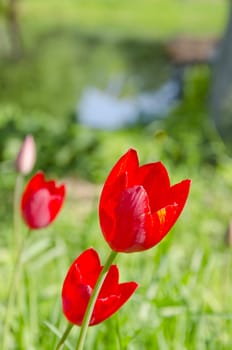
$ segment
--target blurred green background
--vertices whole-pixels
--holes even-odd
[[[7,1],[1,0],[0,5],[0,211],[0,321],[3,325],[7,302],[7,280],[11,272],[12,252],[12,202],[14,183],[16,178],[13,163],[24,136],[29,133],[34,135],[37,146],[37,158],[36,169],[43,169],[49,177],[56,177],[67,182],[68,192],[65,207],[55,223],[46,230],[33,233],[26,244],[22,279],[12,315],[8,349],[53,349],[57,341],[55,333],[64,331],[65,321],[61,313],[60,294],[63,279],[70,263],[84,249],[94,245],[105,258],[108,249],[101,235],[98,223],[97,206],[101,185],[116,160],[130,147],[136,148],[142,163],[162,160],[169,172],[172,184],[188,177],[193,180],[190,198],[182,216],[170,234],[158,247],[142,254],[122,255],[118,260],[122,280],[135,280],[141,285],[131,301],[116,315],[103,324],[90,329],[86,349],[138,349],[213,350],[232,349],[231,249],[225,237],[232,215],[232,162],[208,112],[208,102],[213,72],[209,64],[193,64],[184,71],[184,99],[166,116],[145,124],[138,121],[134,126],[112,131],[92,129],[78,123],[75,116],[76,108],[84,90],[90,86],[106,90],[112,80],[122,77],[124,81],[120,98],[135,96],[141,92],[157,89],[171,77],[174,68],[166,49],[169,42],[177,37],[208,38],[222,38],[228,15],[228,2],[221,0],[65,0],[22,0],[18,3],[19,51],[12,47],[8,28]],[[75,329],[70,340],[72,348],[78,333]],[[4,330],[0,322],[0,334]]]

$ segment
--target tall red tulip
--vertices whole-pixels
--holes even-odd
[[[72,264],[65,278],[62,290],[62,300],[63,312],[69,322],[81,326],[84,315],[91,295],[100,273],[103,267],[100,262],[97,252],[91,248],[84,251]],[[118,283],[119,276],[119,272],[116,265],[112,265],[108,271],[95,304],[89,325],[95,325],[103,321],[108,318],[118,310],[130,297],[138,286],[136,282]]]
[[[107,178],[102,191],[100,200],[99,209],[100,224],[104,237],[112,249],[118,252],[133,252],[146,250],[154,246],[162,240],[174,224],[182,211],[189,193],[190,184],[190,180],[184,180],[177,184],[171,186],[167,170],[161,162],[152,163],[139,166],[138,156],[135,150],[131,149],[120,158],[111,171]]]
[[[37,229],[45,227],[52,223],[61,209],[65,196],[65,184],[58,186],[54,180],[48,181],[45,180],[45,176],[42,172],[38,172],[37,174],[33,176],[27,185],[24,191],[21,201],[21,207],[22,215],[26,224],[33,229]]]

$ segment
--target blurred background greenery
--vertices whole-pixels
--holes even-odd
[[[10,248],[12,244],[11,211],[13,186],[16,176],[12,165],[24,136],[29,133],[34,134],[38,152],[37,169],[66,180],[68,185],[68,198],[64,209],[54,226],[30,237],[24,256],[25,265],[24,284],[20,290],[9,336],[9,349],[52,349],[57,340],[53,333],[64,329],[64,321],[60,309],[60,291],[63,278],[70,262],[84,249],[91,245],[105,253],[107,248],[99,232],[97,213],[97,203],[101,185],[116,160],[131,146],[137,149],[142,163],[161,159],[169,170],[172,184],[188,177],[193,180],[191,195],[184,213],[168,238],[157,248],[143,254],[123,256],[117,261],[122,268],[122,278],[137,280],[141,286],[133,300],[116,316],[99,326],[91,330],[86,349],[183,349],[214,350],[231,349],[232,343],[231,251],[224,239],[231,218],[232,170],[231,158],[208,113],[208,102],[212,79],[211,64],[192,64],[184,71],[184,94],[180,103],[164,118],[155,119],[148,123],[138,122],[133,126],[114,131],[98,130],[79,124],[76,118],[76,109],[84,90],[91,85],[107,91],[112,80],[122,77],[124,82],[119,96],[123,98],[158,88],[169,79],[173,72],[173,64],[166,50],[169,41],[180,36],[199,38],[221,38],[224,32],[228,15],[228,2],[224,0],[65,0],[22,0],[18,3],[16,28],[20,33],[15,44],[9,29],[9,1],[0,0],[0,207],[1,227],[0,280],[0,317],[4,319],[7,291],[2,287],[11,270],[10,265],[11,257]]]

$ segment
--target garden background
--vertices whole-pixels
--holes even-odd
[[[121,272],[121,280],[136,280],[140,286],[131,300],[114,316],[104,323],[89,330],[86,349],[127,349],[230,350],[232,345],[232,315],[231,242],[232,228],[228,228],[232,217],[232,163],[228,150],[221,139],[209,114],[208,104],[212,79],[212,70],[210,64],[193,64],[186,69],[184,75],[184,94],[179,104],[166,115],[146,123],[138,120],[135,125],[112,131],[94,129],[78,123],[76,110],[84,90],[92,85],[106,91],[112,82],[123,81],[120,91],[121,99],[158,88],[169,79],[173,71],[173,65],[166,51],[167,43],[176,37],[221,38],[225,29],[228,13],[228,2],[221,0],[77,0],[60,1],[56,0],[20,0],[18,9],[20,32],[20,55],[12,51],[4,8],[6,1],[1,2],[2,16],[0,22],[0,276],[0,340],[3,335],[9,277],[12,267],[12,202],[15,179],[14,160],[25,135],[30,133],[35,137],[37,149],[36,169],[41,169],[50,177],[55,177],[67,183],[67,199],[60,215],[51,227],[31,234],[27,242],[23,257],[24,268],[8,333],[9,349],[53,349],[66,324],[61,308],[60,294],[64,277],[70,264],[82,250],[90,246],[97,247],[104,261],[108,249],[99,229],[97,207],[101,186],[114,163],[130,147],[136,148],[142,163],[162,160],[169,172],[173,184],[187,177],[192,179],[191,193],[186,207],[180,219],[166,239],[155,248],[141,254],[121,255],[118,261]],[[76,341],[78,328],[72,331],[69,349]],[[23,232],[27,229],[20,223]]]

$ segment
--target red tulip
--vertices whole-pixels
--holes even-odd
[[[189,192],[190,184],[190,180],[184,180],[177,184],[171,186],[167,170],[161,162],[152,163],[139,166],[138,157],[135,150],[131,149],[120,158],[111,171],[104,185],[100,199],[99,210],[100,224],[105,238],[112,249],[118,252],[133,252],[146,250],[154,246],[162,240],[177,220],[186,202]]]
[[[57,186],[54,180],[50,181],[46,181],[43,172],[39,172],[33,176],[27,185],[24,191],[21,202],[21,207],[22,215],[26,223],[29,227],[33,229],[37,229],[45,227],[52,223],[56,217],[62,206],[64,200],[65,194],[65,185]]]
[[[63,312],[69,322],[81,326],[84,315],[92,292],[103,266],[101,266],[98,254],[94,249],[91,248],[84,251],[72,264],[65,278],[62,290],[62,300]],[[103,321],[108,318],[118,310],[130,297],[138,286],[136,282],[118,283],[119,276],[119,272],[116,265],[112,265],[109,270],[104,281],[96,301],[89,325],[95,325]]]

